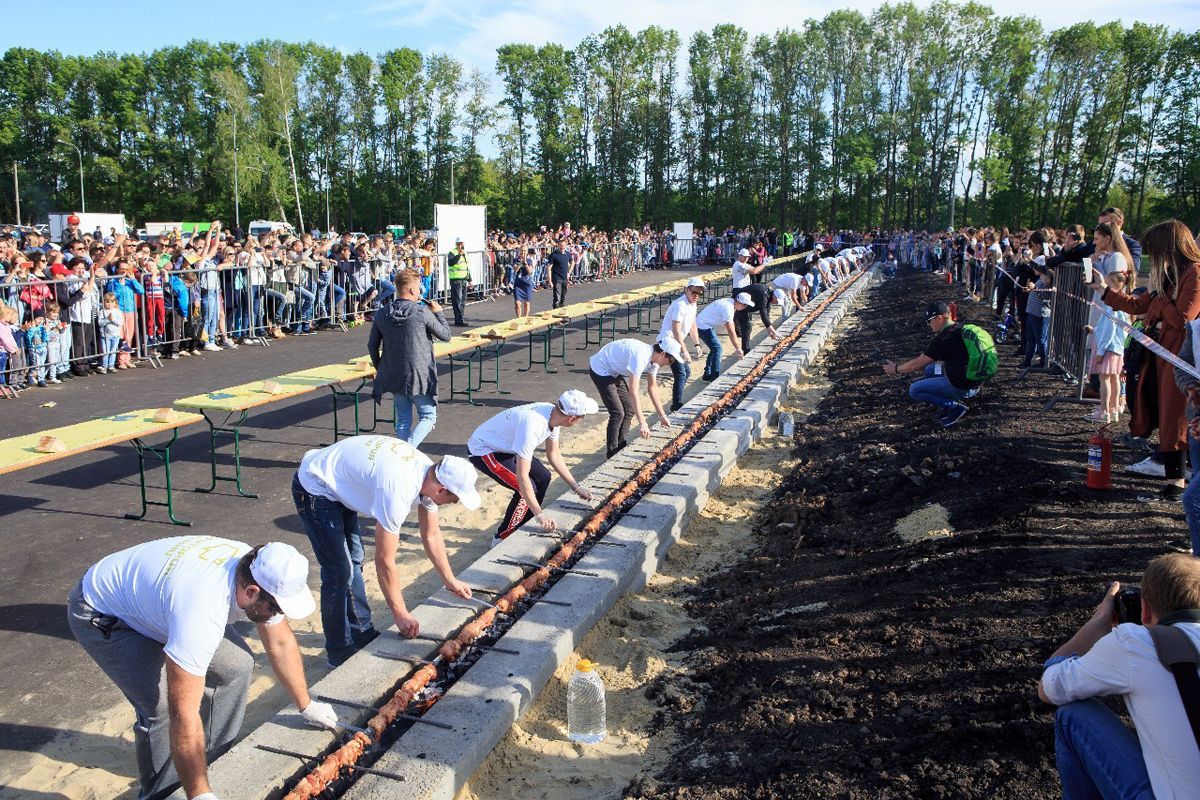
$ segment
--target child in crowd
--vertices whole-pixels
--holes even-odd
[[[38,387],[47,388],[46,378],[47,370],[46,364],[49,351],[48,340],[48,333],[45,323],[44,312],[40,311],[35,312],[33,320],[25,332],[26,340],[26,348],[29,355],[30,370],[29,377],[31,383],[35,383]]]
[[[101,331],[102,354],[101,365],[97,371],[103,374],[114,371],[124,325],[124,316],[118,307],[118,302],[114,293],[106,292],[103,297],[103,306],[99,316]]]
[[[1089,373],[1098,375],[1100,382],[1100,406],[1093,412],[1085,416],[1087,420],[1104,423],[1115,422],[1120,418],[1121,408],[1120,383],[1124,368],[1124,358],[1125,328],[1114,321],[1113,316],[1128,325],[1130,317],[1125,312],[1108,310],[1106,314],[1102,314],[1093,331],[1093,350]],[[1106,283],[1116,291],[1125,291],[1126,273],[1114,272],[1105,277]]]
[[[147,346],[156,346],[162,342],[165,335],[165,305],[163,285],[163,276],[157,261],[151,257],[146,257],[144,264],[144,271],[141,278],[144,291],[144,303],[146,323]]]
[[[72,338],[68,324],[61,319],[61,308],[58,303],[52,301],[46,305],[46,327],[49,352],[48,357],[48,371],[47,382],[53,384],[60,384],[62,375],[71,375],[69,365],[71,354],[71,348]]]
[[[17,344],[14,332],[18,316],[16,309],[6,304],[0,304],[0,395],[6,399],[15,399],[18,395],[20,381],[17,378],[17,363],[20,350]]]

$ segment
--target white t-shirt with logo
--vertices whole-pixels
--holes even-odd
[[[398,534],[409,513],[421,501],[420,488],[433,461],[407,443],[390,436],[366,435],[348,438],[322,449],[308,451],[302,459],[298,472],[300,483],[309,494],[336,501],[358,513],[371,517],[388,532]],[[437,512],[437,505],[430,502],[424,504],[427,510]]]
[[[481,456],[491,453],[511,453],[526,459],[532,459],[535,450],[547,440],[559,441],[560,427],[549,427],[550,416],[555,404],[542,402],[523,405],[508,409],[494,416],[475,429],[467,443],[468,452],[473,456]]]
[[[720,298],[707,305],[697,316],[696,321],[697,328],[701,330],[723,327],[724,323],[732,323],[736,309],[733,298]]]
[[[732,266],[732,284],[733,288],[741,288],[748,285],[752,282],[750,270],[752,267],[748,261],[744,262],[736,259]]]
[[[692,330],[697,314],[697,305],[689,300],[686,294],[674,300],[667,309],[660,326],[659,338],[673,337],[673,323],[680,322],[680,334],[685,336]]]
[[[607,377],[624,376],[639,379],[645,373],[653,378],[657,377],[658,365],[651,362],[653,354],[653,345],[635,339],[621,339],[609,343],[589,358],[589,366],[596,374]]]
[[[248,619],[236,604],[235,587],[236,567],[241,557],[251,549],[248,544],[211,536],[193,535],[155,540],[108,555],[88,570],[82,583],[84,600],[101,613],[118,618],[135,631],[165,645],[164,653],[188,673],[201,677],[205,675],[230,623]],[[284,620],[283,615],[275,615],[266,624],[272,625]]]

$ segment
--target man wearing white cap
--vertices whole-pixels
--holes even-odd
[[[735,290],[752,284],[752,276],[762,273],[766,268],[766,263],[753,267],[749,262],[751,254],[748,249],[743,248],[739,251],[737,259],[732,266],[732,285]]]
[[[679,344],[674,338],[666,337],[653,345],[634,339],[621,339],[608,343],[589,359],[590,375],[609,416],[606,434],[607,455],[609,459],[627,445],[626,437],[633,421],[638,419],[640,426],[640,437],[650,437],[650,429],[642,410],[639,387],[642,376],[646,377],[648,395],[660,418],[660,426],[665,429],[671,427],[659,397],[656,380],[658,368],[682,359],[682,351]]]
[[[248,645],[229,623],[247,620],[255,623],[276,677],[309,724],[332,729],[340,725],[332,706],[310,698],[298,645],[287,620],[307,617],[316,607],[307,583],[308,561],[289,544],[274,542],[253,549],[245,543],[210,536],[194,535],[152,541],[109,555],[90,568],[68,597],[68,621],[75,638],[133,705],[136,716],[133,732],[141,787],[138,798],[165,797],[181,785],[192,800],[215,800],[207,779],[207,763],[227,750],[237,738],[244,716],[254,662]]]
[[[544,514],[541,506],[551,479],[549,471],[534,455],[536,449],[544,443],[547,461],[581,499],[591,501],[591,493],[576,481],[564,461],[559,448],[560,427],[572,427],[584,417],[599,410],[598,403],[581,391],[572,389],[563,393],[556,403],[532,403],[508,409],[490,418],[474,431],[467,443],[471,463],[481,472],[514,492],[493,539],[493,545],[506,538],[532,516],[544,530],[553,531],[557,523]]]
[[[375,520],[375,563],[378,583],[401,635],[411,637],[419,633],[419,622],[406,610],[395,562],[400,529],[413,507],[417,507],[419,531],[425,551],[449,591],[466,599],[472,595],[468,586],[455,578],[448,562],[438,520],[438,506],[460,502],[469,510],[476,510],[481,502],[475,487],[475,471],[466,459],[447,455],[437,464],[407,443],[389,436],[355,436],[305,454],[292,483],[293,500],[321,568],[321,615],[329,664],[337,667],[376,636],[361,574],[364,552],[357,515],[366,514]]]
[[[719,376],[722,348],[716,329],[722,326],[738,358],[742,358],[744,353],[739,344],[734,324],[734,316],[737,311],[754,307],[754,302],[746,292],[736,292],[734,298],[720,298],[709,304],[697,315],[696,324],[699,336],[709,349],[706,361],[703,379],[707,381],[715,380]]]
[[[770,314],[770,306],[779,302],[778,297],[783,293],[767,284],[756,283],[746,287],[738,292],[748,295],[751,305],[735,311],[733,323],[744,352],[749,352],[752,347],[752,314],[757,313],[771,338],[777,340],[781,338],[771,321]]]
[[[658,339],[673,338],[680,346],[681,358],[672,360],[671,367],[673,376],[672,399],[670,410],[675,411],[682,407],[684,389],[689,378],[691,357],[685,339],[690,334],[695,346],[697,358],[700,354],[700,341],[695,325],[698,299],[704,293],[705,285],[699,277],[692,277],[688,282],[683,294],[672,302],[663,317]]]
[[[771,285],[776,293],[776,299],[783,310],[785,316],[790,315],[794,309],[802,307],[808,300],[808,286],[803,277],[803,273],[808,270],[808,267],[798,267],[796,271],[782,273],[773,279]]]

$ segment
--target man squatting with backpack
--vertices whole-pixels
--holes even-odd
[[[967,413],[968,407],[961,401],[975,395],[981,383],[996,373],[998,359],[990,334],[977,326],[956,324],[947,303],[930,303],[926,310],[927,319],[935,336],[922,354],[898,365],[889,360],[882,362],[884,374],[892,375],[923,370],[925,377],[909,386],[911,399],[936,406],[935,419],[944,427],[951,427]]]

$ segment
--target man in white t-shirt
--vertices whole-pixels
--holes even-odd
[[[776,298],[783,311],[785,317],[791,314],[794,309],[798,309],[808,302],[808,286],[802,275],[796,272],[785,272],[773,279],[771,285],[776,292],[782,294],[776,294]]]
[[[255,548],[234,540],[195,535],[152,541],[109,555],[90,568],[69,595],[68,621],[75,638],[133,705],[136,716],[133,732],[141,787],[139,798],[165,797],[181,785],[192,800],[215,800],[207,779],[207,763],[227,750],[237,738],[244,716],[254,662],[249,648],[230,623],[248,620],[255,623],[276,677],[309,724],[333,729],[340,725],[333,707],[310,698],[298,644],[287,620],[305,618],[316,608],[307,584],[308,561],[289,544],[274,542]]]
[[[1038,693],[1044,701],[1060,706],[1055,715],[1056,760],[1065,800],[1102,797],[1177,800],[1195,797],[1200,783],[1200,753],[1196,731],[1200,708],[1185,709],[1179,682],[1195,678],[1197,648],[1200,644],[1200,558],[1174,552],[1153,559],[1148,566],[1141,584],[1140,609],[1130,609],[1124,617],[1140,615],[1141,626],[1132,619],[1119,625],[1120,583],[1113,582],[1088,622],[1046,662]],[[1097,697],[1121,695],[1136,730],[1136,736]],[[1191,672],[1177,678],[1163,663]]]
[[[609,415],[606,435],[607,457],[610,458],[626,446],[628,432],[635,418],[639,423],[641,438],[650,437],[650,429],[642,409],[639,384],[645,375],[649,398],[660,418],[660,428],[669,429],[670,424],[659,397],[656,379],[658,369],[682,358],[682,349],[673,337],[665,337],[653,345],[634,339],[621,339],[608,343],[589,359],[590,376]]]
[[[541,506],[551,479],[549,471],[533,454],[544,442],[547,461],[581,499],[591,501],[591,493],[576,481],[563,459],[558,445],[561,427],[572,427],[586,415],[598,412],[598,403],[581,391],[572,389],[563,393],[556,403],[532,403],[508,409],[494,416],[475,429],[467,443],[471,463],[481,472],[514,492],[493,540],[493,545],[506,538],[532,516],[545,531],[555,530],[556,522],[544,514]]]
[[[732,266],[732,285],[734,289],[742,288],[752,283],[752,276],[762,273],[766,268],[766,264],[761,264],[753,267],[749,262],[751,254],[748,249],[742,248],[739,252],[736,260]]]
[[[700,341],[695,325],[698,301],[705,289],[703,281],[697,277],[692,277],[688,282],[683,294],[672,302],[662,318],[658,339],[671,338],[680,344],[681,358],[671,362],[673,378],[671,412],[675,411],[682,407],[684,390],[689,379],[691,358],[685,338],[690,335],[696,350],[696,357],[700,356]]]
[[[715,300],[698,313],[696,321],[699,336],[709,349],[702,378],[708,382],[719,378],[722,349],[717,330],[723,328],[739,360],[744,356],[734,325],[734,316],[737,311],[754,307],[753,300],[744,292],[739,292],[732,298],[722,298]]]
[[[419,622],[407,611],[395,563],[401,526],[415,506],[424,550],[449,591],[466,599],[471,593],[466,584],[456,579],[448,562],[438,519],[438,506],[460,502],[470,511],[479,508],[480,499],[474,485],[476,472],[466,459],[447,455],[437,464],[404,441],[387,436],[354,436],[322,449],[307,451],[292,482],[293,500],[321,568],[321,614],[329,665],[337,667],[376,636],[362,576],[364,552],[357,515],[367,515],[375,520],[375,564],[379,585],[401,635],[411,637],[419,633]]]

